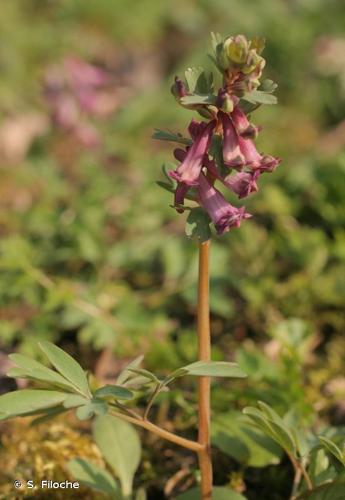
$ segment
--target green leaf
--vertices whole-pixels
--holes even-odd
[[[211,221],[208,215],[203,208],[198,207],[191,209],[186,221],[186,225],[185,230],[187,236],[192,238],[196,238],[202,242],[208,241],[211,237],[211,231],[209,225]]]
[[[253,104],[277,104],[277,97],[269,93],[258,90],[254,90],[249,93],[247,93],[241,98],[244,100],[249,102]]]
[[[144,355],[140,355],[128,364],[125,368],[119,375],[116,381],[118,385],[123,385],[132,375],[132,373],[128,370],[131,368],[138,368],[142,362],[144,358]]]
[[[266,467],[267,465],[278,464],[282,456],[282,449],[274,440],[266,435],[260,430],[254,429],[251,425],[246,423],[240,412],[231,412],[219,416],[212,422],[212,443],[224,453],[231,457],[244,466],[257,467]]]
[[[211,94],[203,95],[198,94],[195,94],[191,95],[185,96],[180,99],[180,103],[183,105],[199,105],[197,104],[204,105],[216,105],[217,99],[216,95]]]
[[[159,383],[160,382],[159,380],[154,374],[149,371],[145,369],[135,368],[127,368],[127,370],[131,372],[142,376],[151,381],[155,383]]]
[[[155,129],[153,134],[152,137],[153,139],[167,141],[176,142],[180,144],[188,145],[192,145],[192,140],[187,138],[184,138],[181,134],[168,131],[164,131],[159,129]]]
[[[241,371],[236,363],[225,362],[221,361],[198,361],[181,368],[181,370],[185,370],[187,375],[200,376],[229,377],[230,378],[241,378],[246,377],[245,373]]]
[[[166,183],[162,181],[156,181],[156,184],[162,188],[170,192],[170,193],[174,193],[174,186],[170,184]]]
[[[87,397],[91,396],[89,387],[86,375],[82,368],[71,356],[61,349],[48,341],[43,341],[39,343],[41,349],[46,355],[52,364],[68,381],[72,383],[76,390],[77,390]]]
[[[338,446],[332,441],[328,438],[324,436],[318,436],[320,441],[325,449],[335,457],[341,464],[345,466],[345,452],[342,452]]]
[[[49,408],[45,410],[43,410],[43,411],[40,416],[39,416],[30,422],[30,426],[35,426],[48,421],[57,416],[68,411],[68,409],[62,406],[58,406],[56,407]]]
[[[106,415],[96,419],[93,425],[93,433],[95,441],[106,461],[113,469],[120,480],[122,492],[124,496],[128,496],[132,494],[132,487],[133,479],[141,458],[141,450],[140,441],[137,433],[133,427],[126,422],[112,416]]]
[[[310,491],[306,491],[299,495],[296,500],[344,500],[345,485],[345,481],[341,480],[340,481],[336,481],[329,483],[323,484]]]
[[[102,416],[107,414],[108,408],[107,403],[101,400],[98,400],[95,398],[83,406],[81,406],[76,410],[76,415],[79,420],[87,420],[92,418],[93,416],[98,415]]]
[[[207,77],[207,75],[203,68],[199,67],[197,68],[189,68],[185,71],[185,75],[189,92],[193,94],[193,93],[200,94],[209,94],[213,89],[213,76],[211,72]]]
[[[214,487],[213,489],[212,500],[246,500],[246,497],[234,491],[229,488],[223,487]],[[200,500],[201,496],[200,488],[194,488],[176,497],[176,500]]]
[[[21,354],[12,354],[8,356],[19,368],[14,368],[10,369],[7,375],[11,377],[26,378],[37,380],[56,385],[62,388],[75,391],[74,385],[72,384],[58,373],[31,358]]]
[[[103,492],[113,496],[111,498],[120,499],[121,497],[118,484],[114,478],[104,469],[93,463],[81,458],[77,458],[69,461],[67,464],[67,468],[74,478],[80,483],[95,490]]]
[[[31,390],[25,389],[12,392],[10,392],[0,396],[0,420],[10,418],[17,416],[29,414],[30,412],[48,408],[61,404],[66,398],[68,394],[62,392],[46,390]]]
[[[222,36],[217,32],[211,32],[211,42],[212,48],[216,53],[217,47],[222,41]]]
[[[273,81],[269,79],[265,79],[261,84],[259,88],[260,91],[267,93],[273,93],[276,89],[278,86],[278,84]]]
[[[77,394],[73,395],[68,395],[63,404],[63,406],[67,409],[74,408],[80,406],[82,406],[89,403],[90,400],[84,397]]]
[[[108,397],[112,397],[116,399],[120,399],[127,400],[133,399],[134,395],[134,393],[126,388],[116,385],[106,385],[94,391],[94,396],[98,397],[99,398]]]
[[[279,444],[284,450],[296,456],[296,444],[293,436],[285,423],[272,409],[265,405],[264,412],[254,407],[247,407],[243,409],[243,413],[249,417],[253,423],[257,426],[266,434]],[[263,408],[264,403],[261,403],[261,407]]]

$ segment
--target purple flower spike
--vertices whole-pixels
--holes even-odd
[[[204,156],[208,149],[212,135],[213,130],[216,124],[215,119],[201,128],[196,138],[195,141],[189,149],[184,159],[178,168],[174,171],[169,172],[170,176],[179,182],[189,185],[197,185],[202,166]]]
[[[231,114],[231,117],[238,134],[245,138],[249,138],[253,139],[257,137],[258,131],[257,127],[250,123],[245,113],[241,110],[239,106],[236,106]]]
[[[204,209],[205,209],[215,225],[218,234],[222,234],[228,231],[233,227],[239,227],[242,220],[251,217],[251,215],[245,212],[245,207],[237,208],[228,203],[220,192],[211,185],[203,173],[200,173],[198,192],[200,202]]]
[[[221,111],[217,112],[221,120],[223,128],[223,160],[225,165],[231,168],[241,169],[245,165],[245,160],[244,156],[241,151],[239,143],[239,137],[233,124],[228,114]]]
[[[242,172],[238,173],[235,175],[231,175],[224,179],[224,184],[232,190],[236,194],[237,194],[240,199],[246,197],[252,193],[258,191],[258,187],[256,181],[260,174],[259,170],[252,173]]]

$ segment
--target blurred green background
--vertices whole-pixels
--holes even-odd
[[[345,425],[343,358],[345,347],[341,337],[344,325],[345,271],[344,195],[345,184],[345,6],[342,0],[214,0],[210,1],[104,0],[2,0],[0,16],[1,45],[0,200],[0,353],[3,358],[14,349],[39,356],[36,345],[40,339],[50,339],[77,356],[79,361],[102,377],[116,373],[127,359],[145,352],[147,368],[163,372],[195,359],[196,351],[194,325],[196,300],[197,244],[184,236],[184,218],[171,208],[171,196],[156,185],[162,163],[172,160],[172,146],[149,139],[155,126],[184,133],[193,113],[178,106],[169,92],[172,80],[190,66],[212,67],[206,53],[210,51],[210,32],[266,36],[264,77],[277,81],[279,105],[261,107],[253,116],[253,122],[264,126],[258,142],[259,149],[284,159],[275,173],[262,179],[260,190],[245,203],[253,218],[225,236],[212,239],[211,304],[214,359],[238,360],[250,375],[248,382],[214,384],[214,418],[262,398],[283,413],[291,409],[308,425]],[[68,130],[54,121],[54,86],[66,71],[65,61],[78,58],[103,70],[108,82],[96,91],[97,111],[80,113],[81,130]],[[161,398],[160,418],[172,417],[177,428],[190,428],[195,424],[193,383],[186,383],[186,394],[172,393]],[[158,489],[179,464],[173,460],[159,473],[159,449],[151,448],[141,478]],[[229,480],[230,471],[239,469],[235,456],[218,456],[224,467],[215,472],[219,485]],[[247,494],[254,492],[261,480],[254,475],[247,480]],[[266,499],[286,497],[271,495],[271,484],[267,484]],[[67,112],[76,103],[66,99]]]

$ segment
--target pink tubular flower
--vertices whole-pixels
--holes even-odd
[[[231,168],[237,168],[241,169],[245,163],[245,159],[241,151],[239,143],[240,138],[237,133],[235,128],[228,114],[221,111],[217,112],[221,120],[223,128],[223,160],[225,165]]]
[[[179,182],[189,185],[197,185],[202,166],[204,156],[207,151],[212,135],[213,130],[216,124],[214,120],[206,124],[205,122],[202,127],[201,127],[195,140],[191,147],[188,150],[184,159],[177,169],[169,172],[170,176]]]
[[[224,184],[232,190],[236,194],[237,194],[240,199],[246,197],[250,194],[259,190],[256,181],[260,174],[259,170],[251,173],[245,172],[240,172],[235,175],[227,176],[224,180]]]
[[[261,172],[270,172],[274,171],[279,164],[281,160],[278,158],[268,155],[261,155],[257,150],[254,143],[251,139],[246,139],[240,136],[239,140],[240,148],[245,158],[246,166],[250,167],[254,170],[258,170]]]
[[[252,138],[252,139],[256,137],[258,133],[258,128],[251,124],[248,119],[245,113],[241,110],[239,106],[236,106],[231,114],[231,117],[238,134],[245,138]]]
[[[262,172],[273,172],[277,167],[280,164],[281,160],[280,158],[274,157],[270,155],[264,155],[261,162],[260,169],[258,169]]]
[[[260,167],[262,159],[262,155],[260,155],[255,146],[253,141],[251,139],[247,139],[240,137],[239,139],[239,143],[241,151],[245,159],[245,162],[246,166],[250,166],[254,169]]]
[[[233,227],[239,227],[242,219],[246,219],[252,216],[245,212],[245,207],[237,208],[228,203],[220,192],[211,185],[203,173],[200,173],[198,192],[200,202],[204,209],[205,209],[215,225],[218,234],[223,234]]]

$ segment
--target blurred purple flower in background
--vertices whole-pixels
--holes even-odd
[[[75,138],[86,147],[94,147],[100,144],[101,140],[98,132],[92,121],[93,118],[100,118],[104,115],[102,101],[102,96],[104,91],[110,83],[110,77],[106,71],[94,65],[90,64],[75,56],[71,56],[66,58],[60,66],[55,66],[47,70],[44,82],[44,94],[50,110],[53,123],[58,127],[67,132],[74,134]]]

